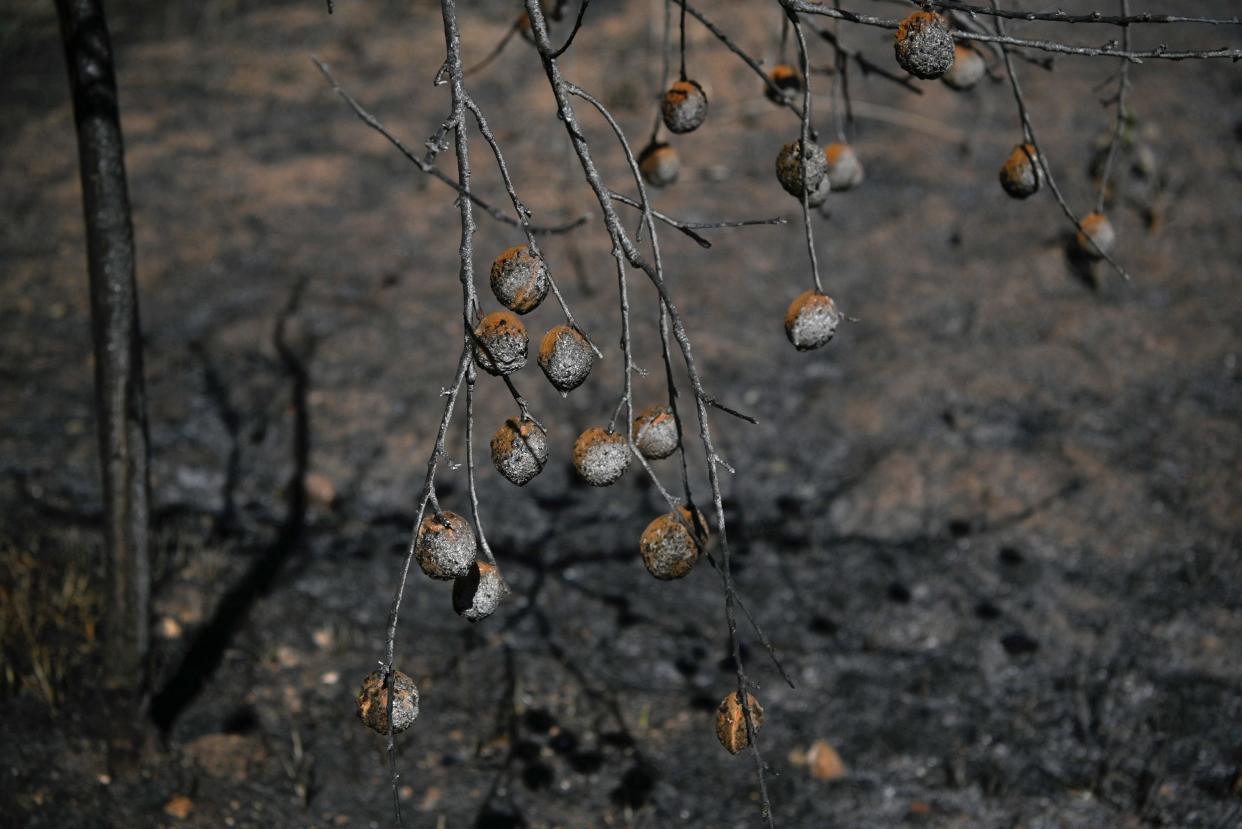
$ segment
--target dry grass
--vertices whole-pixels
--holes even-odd
[[[25,689],[33,690],[54,710],[68,679],[96,647],[96,632],[100,609],[100,597],[96,586],[83,562],[50,545],[17,545],[5,542],[0,545],[0,694],[7,695]]]

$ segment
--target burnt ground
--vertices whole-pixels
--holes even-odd
[[[1066,262],[1063,225],[1050,197],[1012,203],[997,188],[994,171],[1017,138],[1012,103],[999,83],[959,97],[932,83],[919,98],[878,79],[853,78],[866,185],[831,198],[816,227],[828,290],[856,318],[824,352],[794,354],[780,328],[786,304],[809,283],[799,224],[712,233],[709,252],[671,231],[662,237],[672,280],[711,391],[760,419],[758,427],[717,417],[721,449],[739,472],[725,481],[738,581],[798,685],[782,685],[748,630],[744,646],[768,717],[762,736],[781,827],[1242,827],[1241,339],[1242,108],[1236,64],[1135,66],[1133,101],[1158,167],[1126,175],[1128,200],[1111,208],[1132,283]],[[457,218],[450,192],[419,174],[344,109],[306,58],[312,50],[331,63],[343,83],[416,147],[445,114],[447,92],[430,84],[444,47],[431,6],[344,0],[331,20],[317,3],[219,2],[189,12],[175,4],[113,4],[146,340],[157,535],[153,699],[145,716],[111,714],[96,689],[94,651],[100,547],[87,304],[75,146],[51,4],[24,2],[0,26],[0,214],[0,469],[5,600],[0,815],[11,826],[378,826],[392,823],[383,742],[354,719],[352,695],[382,654],[384,621],[458,339]],[[620,378],[614,275],[602,231],[528,47],[518,40],[474,83],[539,222],[592,213],[590,225],[544,245],[578,318],[607,352],[589,383],[562,402],[531,364],[517,379],[551,432],[553,463],[522,491],[483,469],[484,521],[515,594],[495,618],[473,627],[452,613],[447,585],[415,579],[401,623],[398,664],[420,684],[423,715],[399,743],[406,823],[421,827],[758,826],[752,762],[719,750],[711,710],[732,685],[718,578],[705,566],[681,582],[657,583],[643,572],[635,540],[661,505],[636,474],[601,492],[575,483],[567,462],[574,435],[610,413]],[[686,168],[656,205],[686,219],[797,214],[770,174],[776,148],[796,135],[796,120],[768,105],[742,66],[691,28],[691,71],[707,81],[713,109],[705,129],[677,141]],[[659,3],[597,3],[565,69],[599,93],[636,136],[647,130],[657,72],[644,15]],[[1073,203],[1090,204],[1089,158],[1106,121],[1108,62],[1062,59],[1053,75],[1023,65],[1037,127]],[[653,291],[632,280],[642,402],[659,395]],[[514,17],[507,4],[489,3],[465,14],[468,59],[481,57]],[[776,17],[706,4],[760,56],[771,60]],[[479,422],[485,436],[512,408],[501,385],[481,381]],[[620,187],[624,170],[598,119],[583,115],[608,177]],[[518,236],[484,216],[476,244],[483,263]],[[1164,29],[1162,42],[1240,42],[1240,31]],[[463,471],[442,470],[445,507],[465,511]],[[502,190],[478,143],[476,186],[499,203]],[[888,61],[886,34],[851,30],[850,43]],[[117,731],[138,737],[137,755],[108,750]],[[558,321],[550,304],[530,318],[536,333]]]

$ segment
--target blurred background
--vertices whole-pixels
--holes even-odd
[[[749,630],[740,631],[767,719],[761,738],[778,825],[790,827],[1234,827],[1242,825],[1242,481],[1241,257],[1242,75],[1233,62],[1149,62],[1130,68],[1136,126],[1120,159],[1110,215],[1132,283],[1067,259],[1065,219],[1047,192],[1018,203],[1002,193],[995,172],[1021,134],[1008,86],[987,80],[969,94],[918,82],[920,94],[854,69],[852,141],[867,170],[861,188],[831,196],[814,221],[826,289],[854,322],[821,352],[795,353],[781,329],[787,304],[811,284],[797,205],[774,180],[776,152],[799,134],[796,116],[767,102],[757,77],[691,19],[688,65],[712,101],[706,126],[677,140],[681,180],[654,196],[657,209],[687,221],[788,216],[788,225],[708,231],[709,251],[669,229],[661,237],[668,275],[711,393],[760,420],[713,419],[723,457],[738,470],[724,481],[738,587],[773,641],[798,688],[783,685]],[[351,114],[309,60],[317,54],[360,102],[416,149],[449,113],[448,89],[431,84],[445,52],[436,4],[338,0],[334,16],[316,2],[110,3],[138,256],[151,437],[154,582],[151,705],[127,718],[96,703],[103,553],[89,310],[73,118],[53,4],[18,0],[0,22],[0,306],[0,695],[0,821],[9,826],[380,826],[392,823],[384,742],[355,719],[353,695],[382,656],[386,617],[459,342],[458,219],[452,191],[417,170]],[[721,751],[711,725],[716,704],[734,685],[719,578],[705,565],[680,582],[655,582],[642,567],[636,539],[664,504],[636,470],[605,491],[582,486],[568,464],[575,435],[609,419],[622,382],[615,272],[606,234],[530,44],[517,37],[469,84],[504,148],[519,192],[540,224],[592,216],[584,228],[540,242],[575,316],[605,353],[586,384],[563,401],[532,363],[514,379],[549,432],[551,463],[522,490],[482,465],[482,518],[513,595],[494,617],[473,627],[452,612],[448,586],[413,574],[399,633],[396,664],[420,685],[423,714],[398,743],[406,825],[434,827],[759,826],[753,762]],[[603,98],[640,149],[651,129],[660,82],[662,2],[597,0],[563,65],[567,77]],[[1059,57],[1052,72],[1019,62],[1036,130],[1071,204],[1086,212],[1095,200],[1090,168],[1111,128],[1116,60]],[[781,18],[774,4],[703,2],[702,9],[765,65],[777,61]],[[660,401],[663,387],[654,290],[632,278],[639,406]],[[461,8],[467,65],[485,57],[517,20],[520,4],[488,0]],[[1139,30],[1136,47],[1239,45],[1238,27]],[[579,113],[607,181],[628,193],[626,166],[604,123],[582,106]],[[514,410],[503,383],[479,378],[479,446]],[[890,32],[843,26],[841,40],[894,72]],[[1016,33],[1098,44],[1118,35],[1111,27],[1016,25]],[[480,215],[475,258],[482,268],[521,235]],[[441,467],[439,494],[445,509],[467,512],[464,470]],[[503,207],[500,178],[476,139],[474,188]],[[832,134],[831,77],[814,74],[816,125]],[[119,768],[107,744],[120,718],[142,749]],[[1234,14],[1233,3],[1133,3],[1133,9]],[[534,338],[561,319],[548,302],[525,320]],[[831,67],[831,48],[813,39],[812,65]],[[450,433],[450,460],[464,461],[460,421]],[[863,2],[859,8],[900,17],[903,5]]]

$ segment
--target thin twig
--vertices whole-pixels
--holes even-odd
[[[426,162],[386,128],[382,122],[364,108],[345,90],[338,83],[327,64],[314,55],[310,59],[318,67],[334,90],[351,108],[361,120],[384,137],[422,172],[430,175],[455,190],[460,195],[464,195],[459,184],[433,165]],[[585,214],[570,222],[552,226],[530,225],[531,232],[540,235],[553,235],[569,232],[587,223],[590,217]],[[470,200],[495,220],[514,226],[519,226],[519,222],[471,193]]]
[[[1095,212],[1103,213],[1110,178],[1122,138],[1127,118],[1126,100],[1129,84],[1128,74],[1129,62],[1122,59],[1119,68],[1115,126],[1108,148],[1100,180]],[[1123,47],[1128,49],[1130,45],[1130,30],[1128,24],[1122,23]],[[1128,17],[1128,0],[1120,0],[1121,14],[1122,20]]]

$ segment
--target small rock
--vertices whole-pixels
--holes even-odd
[[[180,820],[185,820],[194,809],[194,803],[190,797],[183,795],[177,795],[170,799],[164,806],[163,810],[165,814]]]
[[[846,767],[836,750],[826,740],[818,739],[811,747],[807,754],[807,758],[812,777],[821,781],[829,781],[838,779],[846,775]]]

